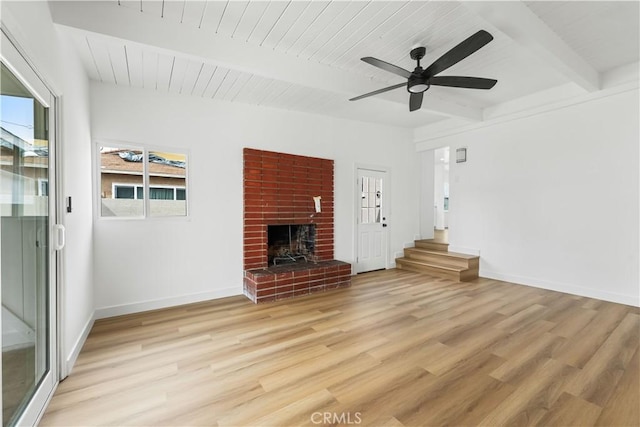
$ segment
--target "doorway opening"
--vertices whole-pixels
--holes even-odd
[[[434,239],[443,243],[448,243],[449,221],[449,204],[450,200],[449,185],[449,169],[450,151],[449,147],[443,147],[434,150]]]

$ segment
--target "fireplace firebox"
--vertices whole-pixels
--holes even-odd
[[[285,225],[267,225],[268,255],[268,265],[277,265],[305,261],[315,261],[315,246],[316,228],[315,224],[289,224]]]

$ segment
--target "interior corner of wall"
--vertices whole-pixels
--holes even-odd
[[[64,379],[70,374],[84,344],[94,324],[95,320],[95,311],[93,311],[89,317],[79,336],[65,358],[64,365],[60,373],[60,379]]]

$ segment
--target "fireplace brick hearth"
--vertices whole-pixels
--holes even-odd
[[[333,260],[314,263],[295,263],[276,266],[263,269],[253,269],[245,271],[244,284],[244,294],[254,302],[267,302],[316,293],[336,289],[349,287],[351,282],[351,265],[341,261]]]
[[[334,259],[334,183],[333,178],[334,160],[309,157],[244,148],[244,294],[254,302],[270,301],[350,286],[351,265]],[[271,225],[298,225],[315,224],[314,252],[311,259],[293,264],[268,265],[267,240],[267,228]],[[313,197],[321,196],[321,212],[315,213]]]

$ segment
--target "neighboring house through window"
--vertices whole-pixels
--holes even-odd
[[[155,200],[186,200],[186,190],[184,187],[180,188],[176,187],[149,187],[149,198]],[[144,188],[140,186],[135,186],[124,184],[113,184],[113,193],[112,191],[113,198],[120,199],[136,199],[140,200],[144,199]]]
[[[187,154],[181,153],[158,151],[152,151],[139,147],[109,147],[101,146],[98,151],[100,170],[100,216],[106,217],[187,216]],[[148,188],[148,196],[145,195],[145,188]]]

